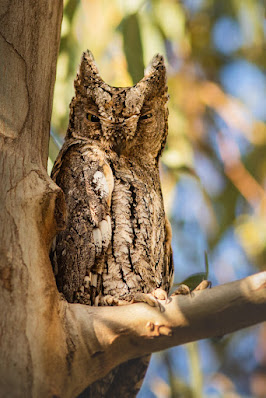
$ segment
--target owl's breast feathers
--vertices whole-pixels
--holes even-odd
[[[68,140],[62,149],[53,169],[52,177],[65,193],[68,216],[66,229],[57,235],[57,241],[51,257],[56,273],[56,277],[59,290],[63,292],[68,301],[77,301],[89,304],[97,304],[99,297],[109,295],[121,299],[140,291],[147,294],[159,286],[169,292],[173,271],[171,244],[171,230],[165,216],[157,167],[134,162],[124,157],[119,157],[113,152],[103,151],[97,144],[82,140]]]
[[[159,287],[169,292],[173,268],[171,257],[171,247],[169,235],[171,233],[166,221],[160,185],[158,168],[154,165],[147,163],[136,162],[125,157],[119,157],[116,162],[111,163],[114,177],[114,186],[111,209],[112,219],[112,239],[107,258],[103,284],[105,294],[116,295],[118,290],[121,297],[141,291],[145,293],[149,293]]]

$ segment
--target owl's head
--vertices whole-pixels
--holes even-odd
[[[166,80],[166,70],[163,57],[159,55],[155,56],[145,71],[145,75],[134,87],[113,87],[106,84],[100,76],[91,52],[87,51],[83,54],[80,67],[75,84],[75,90],[76,94],[70,105],[70,118],[68,132],[68,137],[83,137],[100,142],[103,147],[112,149],[120,155],[131,156],[137,156],[150,154],[154,159],[158,158],[165,144],[167,133],[167,126],[168,110],[166,104],[168,98]]]

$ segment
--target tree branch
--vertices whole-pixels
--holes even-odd
[[[266,320],[266,272],[261,272],[241,280],[215,287],[211,289],[196,292],[189,296],[175,296],[164,307],[164,311],[160,312],[157,308],[151,307],[145,304],[135,304],[119,307],[93,307],[63,302],[65,324],[71,336],[73,346],[71,367],[76,372],[70,380],[66,390],[68,393],[76,386],[74,395],[83,390],[86,386],[107,373],[114,367],[127,360],[178,345],[205,338],[220,336]]]

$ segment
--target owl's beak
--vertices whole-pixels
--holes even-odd
[[[111,123],[107,120],[102,119],[101,122],[102,131],[106,137],[112,137],[112,142],[113,142],[112,146],[115,151],[119,154],[123,150],[124,150],[126,145],[134,138],[137,127],[139,117],[136,115],[126,118],[122,123]]]

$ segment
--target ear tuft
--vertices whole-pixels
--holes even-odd
[[[164,58],[161,54],[156,54],[152,59],[148,66],[145,70],[145,74],[143,79],[135,86],[143,87],[145,94],[146,99],[151,98],[157,96],[164,96],[167,102],[167,94],[166,96],[167,91],[166,70]]]
[[[156,70],[161,69],[165,70],[166,69],[165,66],[164,57],[160,54],[156,54],[152,59],[146,68],[144,74],[145,77],[150,75],[154,73]]]
[[[98,73],[98,71],[93,55],[90,50],[88,50],[82,54],[80,69],[90,70],[95,72]]]
[[[86,88],[95,84],[96,83],[102,82],[102,79],[99,74],[94,58],[92,54],[88,49],[87,51],[83,53],[81,60],[81,62],[77,76],[77,78],[75,81],[75,87],[76,91],[79,91],[83,89],[81,88]]]

